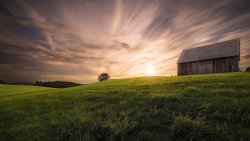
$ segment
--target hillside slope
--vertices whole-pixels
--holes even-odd
[[[0,97],[8,96],[12,95],[25,94],[37,92],[42,91],[51,90],[54,88],[41,87],[35,86],[19,85],[12,85],[0,84]]]
[[[215,74],[191,76],[173,77],[147,77],[123,79],[117,79],[94,83],[89,85],[62,89],[54,89],[39,87],[25,88],[28,86],[16,86],[0,85],[0,139],[7,140],[82,140],[150,140],[210,140],[250,140],[250,73],[229,73],[227,74]]]

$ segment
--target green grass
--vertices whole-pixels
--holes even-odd
[[[61,89],[55,89],[39,87],[23,86],[0,85],[0,140],[63,140],[67,141],[74,140],[92,141],[97,140],[123,140],[150,141],[177,140],[182,141],[189,140],[235,140],[239,141],[250,140],[250,73],[228,73],[226,74],[215,74],[191,76],[173,77],[147,77],[110,80],[77,87]]]
[[[47,90],[49,90],[52,88],[41,87],[33,86],[17,85],[4,85],[0,84],[0,97],[5,96],[15,95],[20,94],[25,94],[35,92]]]

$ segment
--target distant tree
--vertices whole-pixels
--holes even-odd
[[[37,86],[41,86],[43,82],[41,81],[36,81],[35,84]]]
[[[2,80],[0,80],[0,84],[4,84],[6,83]]]
[[[246,72],[250,72],[250,67],[247,67]]]
[[[107,73],[102,73],[98,76],[98,80],[101,81],[108,80],[110,77],[111,76]]]

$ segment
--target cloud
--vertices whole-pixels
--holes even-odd
[[[36,0],[32,1],[18,2],[10,0],[0,1],[0,78],[12,82],[21,81],[52,80],[63,80],[74,81],[84,83],[94,82],[99,73],[104,72],[110,73],[113,78],[140,76],[146,75],[145,67],[149,64],[155,67],[157,75],[172,75],[176,74],[176,62],[182,50],[193,47],[212,43],[235,38],[241,38],[241,67],[245,68],[250,62],[249,56],[250,52],[250,4],[247,0],[233,1],[235,0],[221,1],[216,1],[206,0],[196,1],[184,0],[180,1],[170,0],[157,0],[153,1],[149,0],[113,0],[99,1],[95,0],[73,1],[40,1]]]
[[[250,54],[246,55],[242,57],[248,59],[250,58]]]

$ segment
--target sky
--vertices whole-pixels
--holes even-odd
[[[105,72],[109,73],[112,78],[124,78],[129,77],[146,76],[149,71],[155,75],[176,75],[177,61],[183,49],[191,48],[236,38],[241,38],[241,54],[240,67],[243,71],[250,63],[250,0],[242,0],[173,0],[19,0],[0,0],[0,79],[9,82],[24,82],[61,80],[82,83],[89,83],[97,81],[97,77],[100,73]]]

